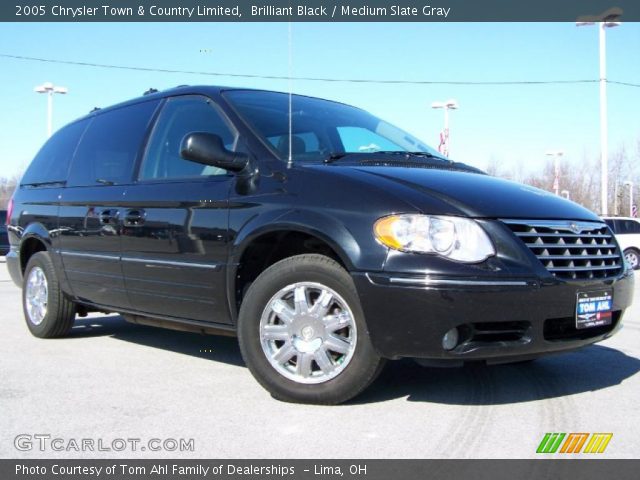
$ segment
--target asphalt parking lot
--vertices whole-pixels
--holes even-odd
[[[377,381],[365,393],[349,404],[337,407],[306,406],[276,402],[253,379],[243,362],[235,339],[178,332],[128,324],[121,317],[98,315],[77,321],[71,338],[42,341],[31,336],[23,322],[19,291],[9,279],[2,256],[0,259],[0,458],[159,458],[532,458],[545,432],[613,432],[613,438],[602,458],[637,458],[640,446],[636,433],[640,430],[640,299],[636,283],[636,302],[625,317],[623,330],[609,341],[572,353],[546,358],[527,364],[451,369],[422,368],[410,361],[391,362]],[[193,439],[194,451],[75,451],[72,440],[89,438],[110,446],[114,439],[181,439]],[[63,439],[62,450],[17,450],[15,436],[41,434]]]

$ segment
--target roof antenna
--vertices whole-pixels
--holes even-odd
[[[289,19],[288,26],[288,74],[289,78],[288,87],[288,135],[288,156],[287,167],[291,168],[293,164],[292,149],[292,23]]]

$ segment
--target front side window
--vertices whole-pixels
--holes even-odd
[[[321,161],[331,154],[354,153],[373,153],[381,151],[424,152],[440,157],[439,153],[408,133],[358,108],[325,100],[295,95],[291,96],[291,127],[292,139],[289,138],[289,95],[284,93],[244,90],[228,90],[223,93],[224,97],[251,128],[273,151],[282,160],[287,159],[290,150],[295,161]]]
[[[204,165],[183,159],[180,155],[180,148],[182,141],[187,134],[195,132],[203,132],[215,134],[221,137],[226,148],[233,151],[236,146],[237,135],[211,100],[201,96],[184,96],[169,99],[163,108],[153,130],[142,165],[139,178],[143,180],[175,179],[227,174],[226,170],[211,166]]]
[[[100,113],[93,118],[78,146],[70,171],[68,186],[74,186],[107,185],[128,183],[132,180],[133,170],[144,140],[150,122],[159,102],[155,100],[131,105]]]

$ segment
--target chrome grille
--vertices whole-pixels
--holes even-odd
[[[617,276],[623,270],[623,259],[613,235],[606,224],[597,222],[563,221],[540,221],[502,220],[513,232],[536,256],[550,273],[559,278],[569,280],[599,279]]]

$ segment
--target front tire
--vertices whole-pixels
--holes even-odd
[[[306,254],[288,258],[276,263],[263,272],[249,288],[241,306],[238,322],[238,336],[243,357],[250,371],[263,387],[276,399],[293,402],[321,404],[337,404],[347,401],[361,392],[375,379],[384,362],[375,351],[369,339],[360,302],[351,277],[337,262],[325,256],[314,254]]]
[[[48,252],[43,251],[36,253],[30,258],[24,273],[22,293],[24,315],[28,328],[33,335],[40,338],[52,338],[66,336],[70,331],[74,323],[76,311],[75,304],[66,298],[61,290],[54,266]]]

